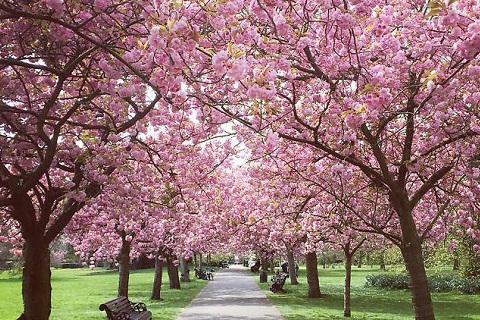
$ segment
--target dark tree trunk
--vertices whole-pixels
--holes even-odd
[[[290,280],[290,284],[294,285],[298,285],[299,284],[297,279],[295,267],[295,262],[293,250],[287,250],[287,256],[288,268]]]
[[[189,265],[188,261],[185,258],[181,258],[180,260],[180,264],[181,282],[189,282],[191,281],[190,276],[189,269]]]
[[[266,271],[264,272],[268,272],[268,259],[263,257],[261,257],[261,270]]]
[[[351,317],[351,286],[352,264],[352,260],[355,254],[360,248],[362,246],[366,239],[364,238],[359,241],[356,245],[352,247],[350,241],[343,246],[345,258],[345,274],[344,297],[344,317]]]
[[[268,273],[269,263],[269,259],[264,256],[260,256],[261,268],[261,270],[259,270],[259,277],[260,283],[267,283],[268,281]]]
[[[403,241],[400,247],[410,280],[411,295],[414,308],[415,316],[415,320],[433,320],[435,319],[432,302],[425,269],[422,254],[421,244],[411,212],[412,211],[399,213],[402,232]]]
[[[130,259],[131,243],[125,240],[125,234],[123,231],[122,236],[122,244],[119,256],[119,279],[118,292],[118,296],[123,296],[128,297],[129,278],[130,268]]]
[[[198,267],[197,254],[198,253],[194,252],[193,257],[193,264],[194,268],[197,268]]]
[[[168,257],[167,260],[167,268],[169,279],[170,285],[170,289],[179,289],[181,288],[180,281],[179,277],[178,266],[174,264],[174,258],[172,257]]]
[[[151,299],[154,300],[160,300],[161,298],[162,277],[163,275],[163,259],[159,259],[159,255],[157,253],[155,256],[155,270],[154,281],[152,291]]]
[[[384,271],[386,270],[385,259],[385,252],[386,251],[382,250],[380,256],[380,270]]]
[[[352,257],[353,255],[349,253],[350,248],[350,244],[347,244],[344,251],[345,251],[345,274],[344,297],[344,317],[351,317],[351,277],[352,261]]]
[[[453,270],[457,271],[458,270],[460,269],[460,262],[457,252],[455,252],[455,254],[453,262]]]
[[[310,252],[306,254],[306,267],[308,287],[308,298],[320,298],[321,296],[319,281],[318,275],[317,256],[315,252]]]
[[[364,254],[363,251],[359,251],[358,254],[357,262],[357,266],[358,268],[362,268]]]
[[[24,260],[25,259],[23,272],[22,285],[22,292],[24,307],[24,312],[20,318],[24,320],[48,320],[51,312],[51,280],[49,244],[44,242],[42,235],[25,235],[25,243],[23,249]]]

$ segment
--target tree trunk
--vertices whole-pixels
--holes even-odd
[[[122,244],[119,256],[119,279],[118,292],[118,296],[123,296],[128,297],[129,276],[130,268],[130,260],[131,242],[125,240],[125,236],[126,236],[124,232],[122,232]]]
[[[159,258],[158,252],[155,256],[155,270],[154,281],[152,291],[151,299],[154,300],[161,300],[161,288],[162,284],[163,268],[163,259],[164,258],[160,259]]]
[[[293,250],[287,250],[287,256],[288,268],[290,280],[290,284],[293,285],[297,285],[299,284],[298,281],[296,274],[294,255],[294,254]]]
[[[380,256],[380,269],[381,271],[385,271],[386,270],[385,259],[385,252],[386,251],[382,250]]]
[[[435,319],[431,297],[423,260],[421,244],[411,212],[411,211],[399,214],[403,240],[401,248],[402,255],[409,275],[412,300],[414,308],[415,316],[415,320],[433,320]]]
[[[453,262],[453,270],[458,271],[460,267],[460,261],[458,256],[455,252],[455,256]]]
[[[195,269],[198,265],[197,258],[197,254],[195,251],[193,254],[193,265]]]
[[[181,258],[180,260],[180,264],[181,282],[190,282],[189,265],[188,261],[184,258]]]
[[[306,269],[307,273],[308,291],[308,298],[320,298],[321,296],[318,274],[317,257],[316,252],[310,252],[306,254]]]
[[[362,250],[361,249],[358,253],[358,257],[357,266],[358,268],[362,268],[364,254]]]
[[[261,257],[261,270],[266,271],[264,272],[268,272],[268,259],[263,257]]]
[[[345,250],[345,275],[344,296],[344,317],[351,317],[351,277],[352,261],[352,257],[353,255],[349,253],[350,246],[351,245],[347,244]]]
[[[51,280],[49,244],[43,242],[43,236],[29,235],[25,237],[25,243],[23,249],[23,253],[25,261],[24,263],[22,283],[22,292],[24,307],[24,311],[22,315],[19,319],[26,320],[48,320],[51,312]]]
[[[168,257],[167,260],[167,268],[169,279],[170,285],[170,289],[181,289],[179,277],[178,266],[174,264],[174,258],[172,257]]]

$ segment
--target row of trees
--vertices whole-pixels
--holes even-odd
[[[51,300],[49,245],[63,232],[81,253],[103,259],[118,259],[121,267],[119,293],[127,293],[129,256],[141,253],[188,258],[193,252],[211,252],[228,242],[234,250],[255,249],[267,253],[282,249],[290,253],[304,242],[308,265],[317,265],[315,252],[332,243],[344,250],[348,272],[352,257],[361,245],[382,246],[387,241],[400,248],[411,282],[412,299],[416,320],[434,319],[421,248],[454,232],[468,236],[474,256],[480,251],[478,142],[480,131],[478,56],[480,50],[478,4],[472,1],[388,1],[169,1],[4,1],[0,4],[1,43],[0,68],[0,200],[2,231],[9,230],[6,239],[21,248],[25,260],[23,281],[24,319],[45,320],[50,316]],[[231,156],[238,151],[250,162],[241,168]],[[345,314],[349,316],[347,292]]]

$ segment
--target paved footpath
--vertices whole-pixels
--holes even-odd
[[[242,266],[236,265],[232,265],[227,269],[221,269],[214,272],[214,280],[209,282],[206,286],[189,305],[182,312],[177,318],[177,320],[195,320],[218,319],[231,319],[278,320],[282,319],[278,311],[268,300],[264,291],[259,288],[254,277],[248,269]]]

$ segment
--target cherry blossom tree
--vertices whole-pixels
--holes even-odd
[[[51,296],[48,247],[81,208],[92,204],[108,185],[110,176],[119,174],[131,153],[130,144],[153,128],[164,125],[163,118],[183,108],[186,118],[195,118],[207,128],[193,139],[202,140],[217,132],[219,125],[235,118],[240,140],[259,158],[287,142],[274,156],[287,162],[291,157],[316,174],[330,171],[354,176],[364,194],[376,194],[387,226],[367,225],[368,229],[381,233],[400,247],[411,282],[412,298],[416,320],[435,319],[422,258],[422,242],[434,234],[445,233],[439,223],[461,218],[469,225],[464,232],[477,242],[478,208],[471,204],[479,197],[478,169],[471,165],[472,157],[478,156],[480,127],[479,98],[479,4],[475,1],[382,1],[369,0],[297,1],[259,0],[207,1],[97,1],[27,0],[0,3],[1,34],[0,77],[0,204],[2,219],[22,244],[25,261],[23,292],[25,319],[48,319]],[[250,189],[249,202],[247,219],[235,218],[234,197],[225,203],[225,225],[254,226],[255,233],[246,228],[233,229],[243,240],[265,247],[270,245],[268,223],[278,212],[271,198],[263,196],[258,189]],[[207,209],[211,206],[194,194],[196,189],[184,188],[177,210],[188,211],[188,206]],[[345,214],[367,221],[369,201],[357,197]],[[210,220],[216,226],[197,238],[206,251],[215,231],[226,229]],[[189,175],[200,180],[203,173],[191,165]],[[181,147],[182,139],[178,138],[170,143]],[[135,148],[133,158],[144,154]],[[466,202],[467,209],[461,207],[459,199]],[[397,229],[389,224],[398,220]],[[464,190],[469,196],[458,198]],[[476,242],[471,249],[480,249]]]
[[[202,81],[202,102],[235,119],[257,132],[262,132],[273,145],[281,138],[303,145],[322,157],[326,157],[358,171],[376,187],[383,190],[384,197],[399,221],[400,247],[411,282],[412,300],[416,319],[435,319],[427,282],[421,247],[422,237],[432,213],[424,210],[440,200],[440,211],[449,206],[448,192],[439,196],[439,190],[448,185],[453,187],[469,170],[468,160],[478,152],[479,118],[478,73],[480,42],[478,36],[478,2],[432,1],[358,1],[254,1],[210,2],[204,8],[204,22],[213,30],[200,39],[207,59],[211,58],[211,74],[203,74],[198,79],[209,77],[211,86]],[[219,88],[219,80],[226,85]]]
[[[218,165],[229,163],[227,159],[230,155],[229,140],[224,138],[220,143],[216,138],[203,141],[197,136],[203,136],[204,132],[203,124],[192,119],[182,112],[178,111],[163,115],[164,126],[150,127],[151,135],[135,137],[129,147],[130,156],[122,167],[117,167],[104,191],[92,205],[84,207],[72,220],[66,231],[76,250],[84,255],[84,260],[111,260],[119,263],[119,278],[118,295],[128,296],[129,269],[130,259],[142,253],[156,256],[156,264],[159,259],[166,259],[168,268],[171,288],[180,288],[178,273],[178,265],[173,262],[192,256],[192,246],[198,245],[193,238],[196,233],[206,235],[204,229],[212,229],[204,223],[205,217],[215,216],[214,212],[205,210],[206,189],[215,185]],[[160,282],[155,290],[154,296],[159,298]]]
[[[0,205],[2,213],[20,233],[25,261],[22,292],[24,304],[23,319],[48,320],[51,307],[49,245],[62,231],[76,212],[100,194],[107,179],[125,159],[130,138],[146,130],[145,124],[139,124],[155,107],[164,108],[176,97],[180,89],[180,70],[170,58],[178,50],[186,51],[187,43],[180,45],[161,40],[174,41],[175,29],[179,34],[188,30],[176,30],[168,12],[160,7],[169,4],[144,1],[84,1],[4,1],[0,4],[1,42],[0,67],[2,71],[0,78],[0,143],[1,147],[0,178]],[[153,25],[169,25],[171,37],[150,31]]]

